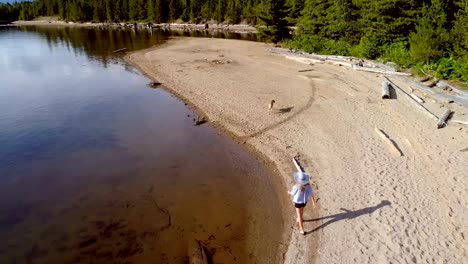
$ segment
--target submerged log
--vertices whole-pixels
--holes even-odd
[[[375,126],[375,130],[376,132],[387,145],[394,154],[398,156],[402,156],[403,155],[399,149],[393,141],[380,129],[376,127]]]
[[[127,48],[123,48],[113,51],[113,53],[117,53],[122,52],[127,50]]]
[[[390,97],[390,90],[389,86],[390,86],[388,81],[384,80],[382,83],[382,99],[389,99]]]
[[[206,118],[204,117],[200,117],[202,118],[198,117],[200,118],[194,119],[195,124],[193,125],[195,126],[199,126],[207,122]]]
[[[445,111],[440,117],[437,123],[437,128],[439,129],[445,127],[447,125],[446,121],[447,121],[452,112],[450,109],[446,109]]]
[[[156,82],[150,82],[149,85],[150,87],[154,88],[158,88],[163,84],[159,82],[154,81]]]
[[[194,242],[195,247],[193,250],[193,251],[190,256],[190,263],[193,264],[207,264],[209,263],[208,258],[205,247],[197,240],[195,240],[195,244]]]

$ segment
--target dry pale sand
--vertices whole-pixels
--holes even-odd
[[[208,116],[210,122],[231,133],[242,142],[252,147],[276,164],[277,173],[287,186],[293,184],[292,175],[294,168],[290,158],[299,153],[304,166],[313,176],[319,207],[317,211],[307,207],[305,227],[309,234],[302,238],[294,225],[294,211],[292,206],[286,207],[285,212],[290,237],[284,259],[277,262],[297,263],[468,263],[468,215],[467,211],[468,145],[468,127],[453,125],[438,130],[433,120],[419,110],[400,92],[395,100],[380,100],[380,88],[383,77],[373,73],[357,72],[349,68],[323,64],[309,66],[266,51],[272,46],[266,44],[231,40],[182,38],[171,40],[165,45],[127,55],[128,60]],[[401,157],[394,155],[374,130],[375,126],[385,131],[403,153]],[[457,119],[468,119],[467,110],[452,104]],[[443,110],[434,99],[426,98],[429,108],[440,114]],[[276,99],[275,111],[267,111],[270,99]],[[285,188],[283,198],[285,203],[289,203]],[[394,79],[407,89],[399,79]],[[297,72],[304,69],[311,69],[306,72]]]

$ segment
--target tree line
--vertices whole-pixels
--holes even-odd
[[[317,53],[349,55],[373,59],[390,60],[404,67],[417,67],[434,72],[442,78],[454,78],[468,81],[468,0],[34,0],[36,1],[0,5],[0,19],[14,19],[29,20],[39,16],[59,16],[62,20],[73,21],[115,22],[120,21],[147,21],[162,23],[179,21],[201,23],[211,20],[233,24],[244,22],[256,25],[268,25],[259,30],[274,42],[281,41],[284,46]],[[298,27],[294,33],[290,35],[290,26]]]
[[[63,20],[79,22],[89,21],[98,22],[143,21],[151,21],[157,23],[173,22],[177,20],[199,23],[210,19],[221,22],[236,24],[242,21],[249,23],[255,24],[257,18],[254,11],[262,0],[37,0],[30,2],[26,2],[11,4],[0,4],[0,17],[7,16],[13,19],[28,20],[38,16],[58,16]]]
[[[447,78],[458,79],[468,82],[468,0],[305,0],[304,5],[297,20],[297,34],[290,40],[285,41],[287,46],[313,52],[329,54],[348,55],[394,62],[399,66],[416,68],[432,72],[439,78]]]

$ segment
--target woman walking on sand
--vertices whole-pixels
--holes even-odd
[[[313,193],[312,188],[309,182],[310,177],[305,173],[301,172],[297,172],[293,175],[296,183],[288,193],[292,196],[292,200],[296,209],[297,219],[298,227],[299,225],[300,234],[305,235],[303,224],[303,215],[304,209],[307,204],[308,199],[311,198],[313,208],[317,207],[313,198]]]

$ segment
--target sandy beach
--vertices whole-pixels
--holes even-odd
[[[437,129],[435,121],[427,116],[402,94],[397,92],[396,99],[382,100],[380,87],[384,77],[380,74],[355,71],[351,68],[325,64],[306,65],[267,51],[272,45],[260,43],[222,39],[176,38],[159,47],[128,54],[126,59],[145,73],[191,105],[212,124],[231,135],[241,144],[253,149],[274,166],[277,178],[285,190],[279,190],[284,204],[289,205],[290,201],[286,191],[293,183],[292,174],[295,170],[291,158],[299,154],[302,165],[311,173],[319,209],[305,208],[305,237],[298,233],[293,206],[285,206],[284,216],[288,226],[285,243],[289,244],[280,263],[468,263],[467,229],[468,225],[468,126],[452,124],[442,129]],[[448,104],[416,90],[415,94],[425,98],[427,108],[440,115],[446,106],[455,111],[454,119],[468,121],[468,109],[455,104]],[[404,155],[396,156],[376,132],[376,127],[384,131]],[[389,78],[409,92],[410,87],[399,77]],[[266,109],[273,98],[276,102],[272,111]]]

